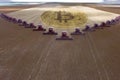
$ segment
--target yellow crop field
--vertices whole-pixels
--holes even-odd
[[[41,16],[41,21],[43,21],[44,25],[49,26],[51,26],[57,28],[70,28],[79,26],[84,25],[87,21],[87,17],[85,13],[78,11],[80,12],[66,11],[48,11],[44,12]]]

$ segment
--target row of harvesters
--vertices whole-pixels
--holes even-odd
[[[54,31],[54,28],[49,28],[47,32],[46,33],[46,29],[41,25],[36,26],[32,23],[29,23],[29,24],[25,21],[23,21],[20,19],[13,18],[2,13],[3,14],[0,14],[1,17],[6,20],[10,22],[16,23],[20,26],[24,26],[26,28],[33,28],[33,31],[44,31],[43,34],[46,35],[57,35],[58,33]],[[95,31],[95,29],[103,29],[105,27],[110,27],[112,25],[120,22],[120,16],[116,17],[115,19],[109,20],[105,22],[101,22],[101,24],[100,25],[96,24],[95,23],[93,27],[91,27],[88,25],[87,24],[83,30],[78,29],[80,28],[75,28],[75,31],[70,34],[73,35],[84,35],[86,31]],[[58,40],[73,40],[69,35],[68,37],[68,33],[65,31],[64,31],[60,34],[62,35],[55,39]]]

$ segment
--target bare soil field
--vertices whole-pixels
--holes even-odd
[[[85,36],[73,36],[75,40],[69,41],[57,41],[55,40],[55,36],[51,35],[43,35],[42,32],[33,32],[32,29],[27,29],[21,26],[8,22],[1,18],[0,19],[0,80],[120,80],[120,24],[112,25],[111,27],[107,27],[103,29],[97,29],[96,31],[92,32],[87,32]],[[0,13],[5,13],[14,11],[30,7],[32,6],[30,6],[24,7],[26,6],[19,6],[15,7],[0,7]],[[99,7],[91,6],[92,7],[103,10],[120,14],[120,9],[118,8]]]

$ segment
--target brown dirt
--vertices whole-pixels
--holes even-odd
[[[120,80],[120,34],[120,24],[117,24],[110,27],[109,28],[99,29],[94,32],[87,32],[85,36],[73,36],[75,40],[71,41],[56,41],[54,36],[49,35],[49,36],[42,35],[42,32],[34,32],[30,29],[26,29],[21,26],[6,21],[0,18],[0,80]],[[97,7],[95,7],[99,9],[108,11],[118,13],[120,14],[120,9],[118,8]],[[25,8],[22,6],[18,6],[20,7],[0,7],[1,13],[2,12],[11,12],[11,10],[5,11],[1,9],[5,8],[6,9],[21,9]]]

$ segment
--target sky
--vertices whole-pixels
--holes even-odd
[[[53,1],[54,2],[100,2],[104,0],[11,0],[14,1],[25,1],[34,2],[38,2],[42,1],[49,2]]]
[[[101,2],[106,1],[115,2],[117,2],[115,1],[120,2],[120,0],[0,0],[0,2],[93,2],[91,3],[97,2]]]
[[[104,0],[0,0],[0,2],[12,2],[10,1],[17,2],[102,2]]]

